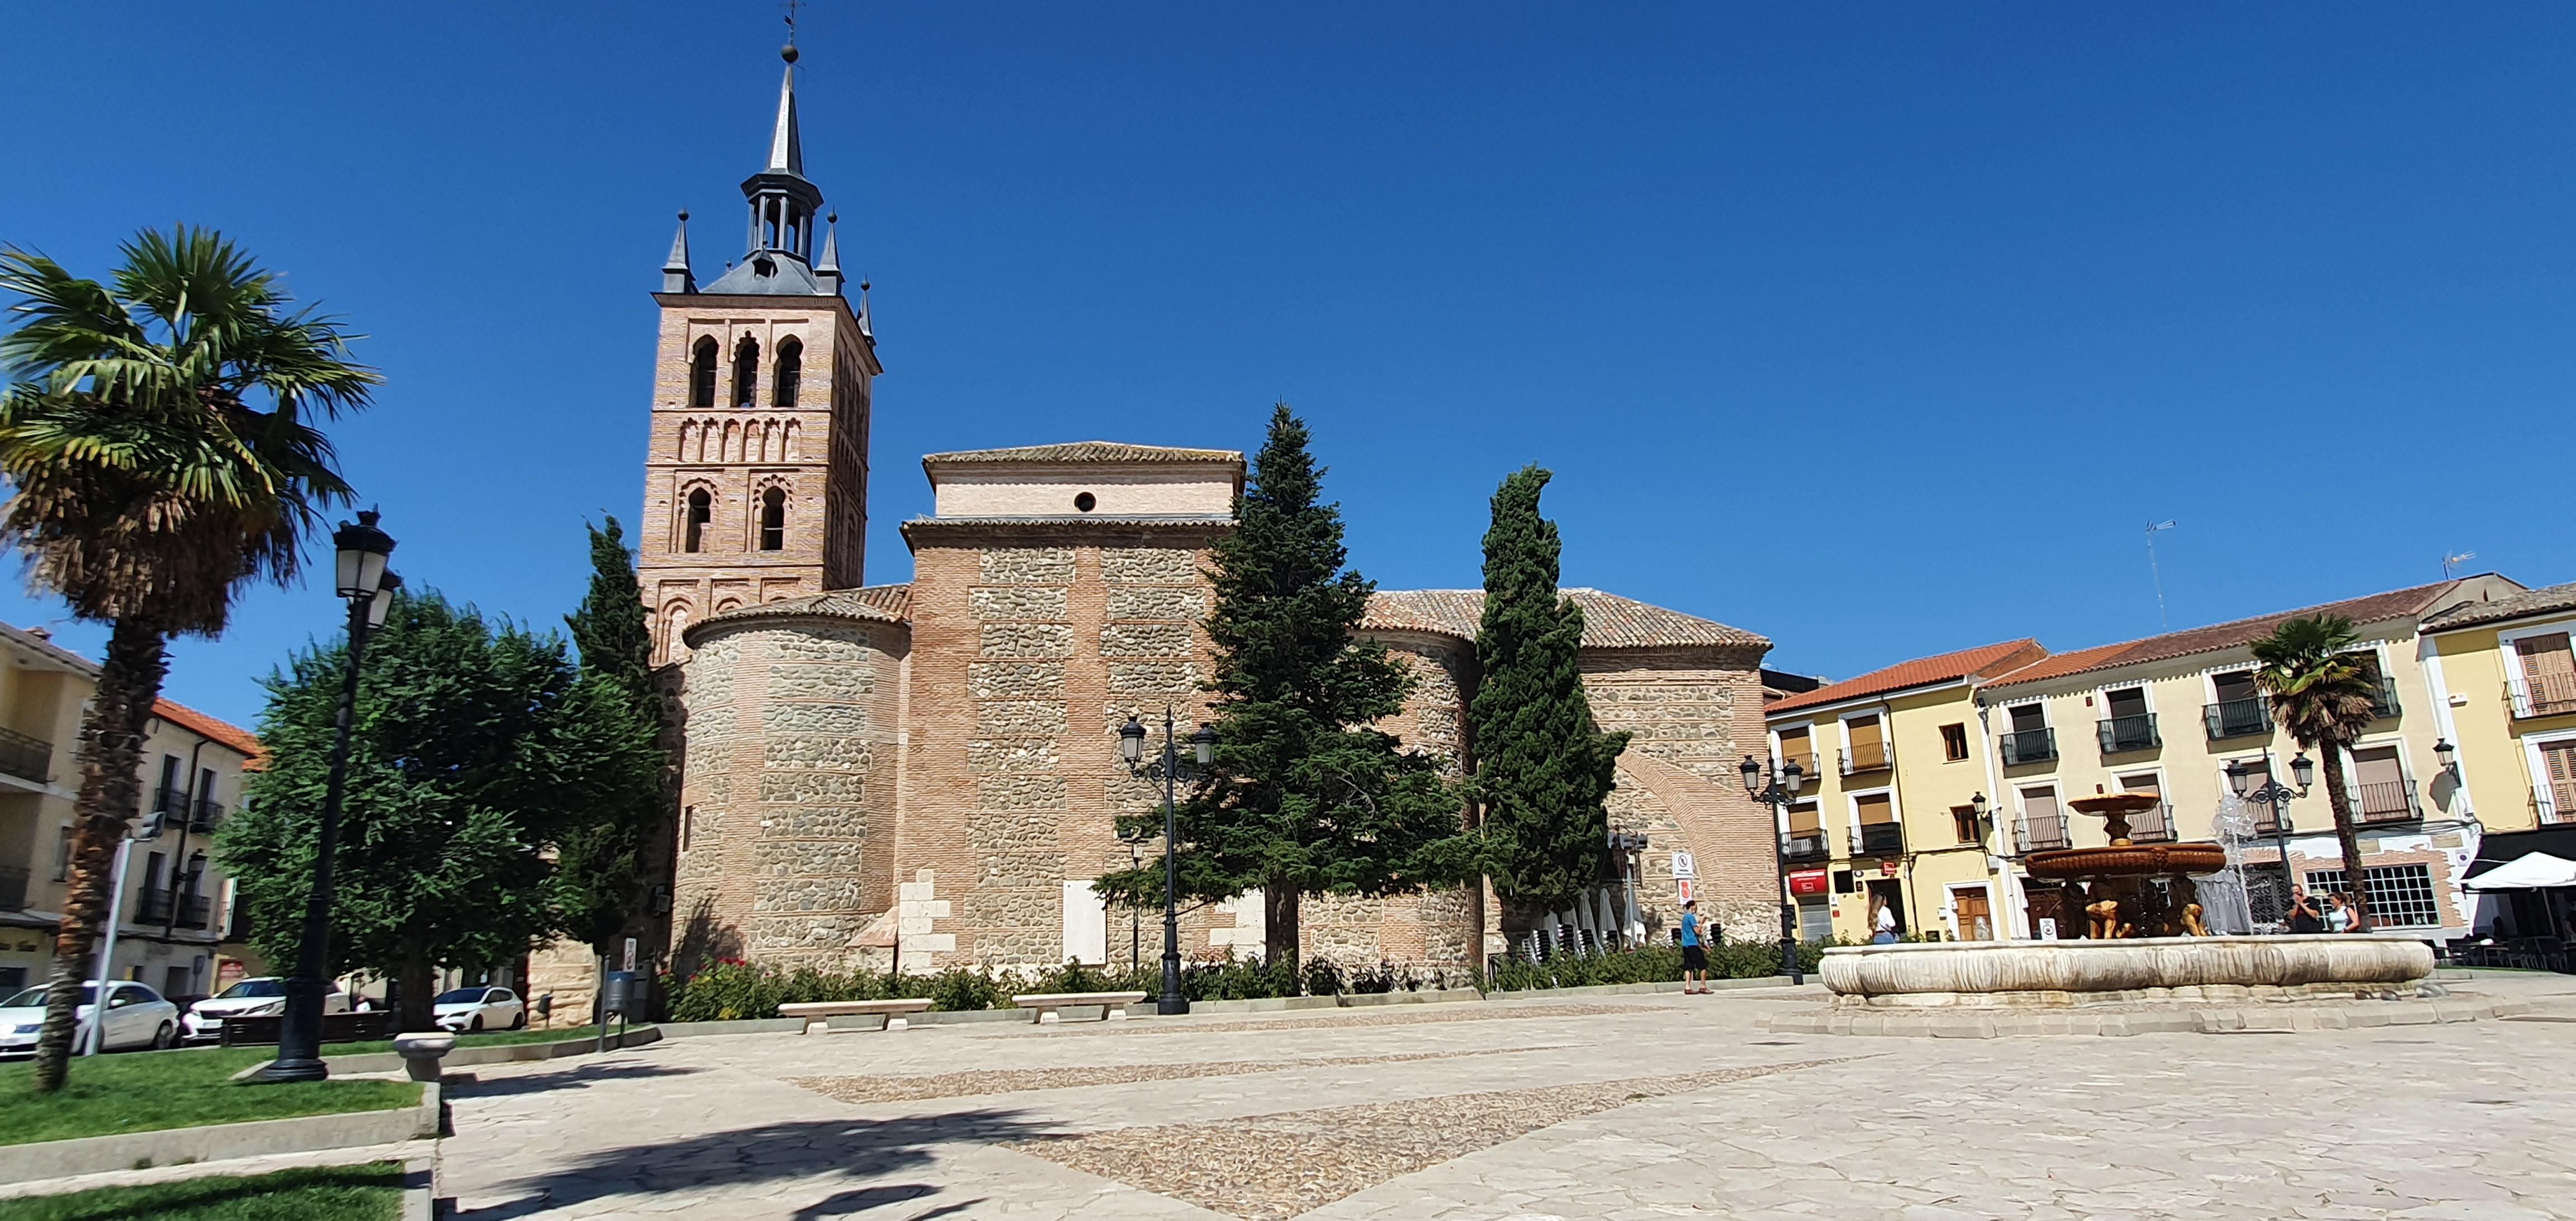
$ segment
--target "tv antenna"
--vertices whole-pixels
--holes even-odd
[[[2477,557],[2475,551],[2466,551],[2458,553],[2446,553],[2441,561],[2446,579],[2455,576],[2458,566]]]
[[[2154,536],[2158,532],[2175,528],[2178,523],[2174,520],[2169,519],[2161,522],[2150,522],[2146,527],[2145,531],[2158,607],[2160,630],[2169,630],[2166,604],[2161,585],[2160,569],[2154,544]]]

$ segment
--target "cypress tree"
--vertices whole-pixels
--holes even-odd
[[[624,545],[620,524],[612,515],[601,528],[587,528],[592,574],[584,599],[565,621],[579,656],[578,694],[603,711],[600,732],[619,739],[624,756],[651,761],[653,767],[626,771],[579,824],[567,830],[557,852],[556,901],[563,930],[604,955],[614,955],[623,936],[636,936],[650,946],[652,893],[669,876],[672,855],[669,759],[661,741],[665,728],[662,702],[653,674],[650,637],[632,555]]]
[[[1477,763],[1474,790],[1481,807],[1480,845],[1509,927],[1524,927],[1538,911],[1561,908],[1603,876],[1608,863],[1606,799],[1614,784],[1615,763],[1630,735],[1597,731],[1578,667],[1584,617],[1579,606],[1559,593],[1561,542],[1556,525],[1539,515],[1540,494],[1552,474],[1534,465],[1508,476],[1492,499],[1492,522],[1484,541],[1484,601],[1478,642],[1479,682],[1468,709]]]
[[[1213,722],[1219,738],[1213,770],[1191,786],[1177,808],[1179,887],[1191,899],[1213,903],[1257,887],[1264,892],[1267,952],[1273,963],[1295,960],[1300,900],[1306,892],[1382,896],[1462,880],[1470,871],[1459,796],[1434,757],[1408,751],[1373,723],[1398,712],[1413,682],[1410,671],[1380,644],[1353,639],[1374,587],[1347,564],[1338,505],[1321,501],[1322,470],[1311,459],[1307,427],[1282,403],[1275,408],[1247,490],[1238,498],[1235,527],[1213,547],[1214,606],[1205,625],[1216,653]],[[1102,880],[1099,889],[1121,902],[1160,906],[1161,863]],[[1161,829],[1157,810],[1124,818],[1122,830]]]

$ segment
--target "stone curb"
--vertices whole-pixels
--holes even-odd
[[[1488,994],[1488,999],[1502,1000],[1541,999],[1562,997],[1666,994],[1681,994],[1684,985],[1679,981],[1660,982],[1509,991],[1498,991]],[[1793,986],[1786,974],[1766,977],[1729,978],[1710,981],[1711,990],[1726,990]],[[1812,972],[1807,978],[1811,984],[1816,980]]]
[[[598,1049],[599,1039],[596,1034],[558,1041],[457,1047],[440,1060],[442,1071],[479,1065],[543,1060],[594,1053]],[[334,1074],[356,1074],[404,1071],[404,1059],[397,1053],[385,1052],[326,1057],[325,1065]],[[626,1029],[611,1038],[611,1051],[658,1042],[665,1035],[656,1025]]]
[[[436,1083],[425,1083],[419,1104],[379,1111],[350,1112],[0,1146],[0,1184],[57,1178],[181,1162],[202,1162],[437,1138],[442,1128],[441,1089]]]
[[[2156,1033],[2285,1033],[2453,1023],[2512,1016],[2530,1008],[2519,1001],[2476,1001],[2453,998],[2342,1005],[2281,1005],[2225,1008],[2179,1007],[2166,1011],[2086,1012],[2079,1008],[2064,1011],[1993,1013],[1989,1012],[1891,1013],[1828,1011],[1771,1017],[1760,1024],[1774,1034],[1841,1035],[1872,1037],[1993,1038],[2048,1036],[2120,1037]]]

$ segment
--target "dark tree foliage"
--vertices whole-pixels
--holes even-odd
[[[1551,473],[1532,465],[1507,478],[1492,499],[1492,523],[1484,540],[1484,605],[1478,642],[1479,682],[1468,708],[1477,764],[1474,790],[1482,812],[1479,830],[1490,876],[1509,913],[1561,907],[1603,877],[1608,864],[1606,799],[1614,784],[1615,763],[1630,735],[1597,731],[1580,675],[1579,650],[1585,621],[1580,607],[1559,593],[1561,543],[1556,525],[1540,516],[1540,495]]]
[[[608,517],[604,527],[588,530],[593,573],[584,601],[565,621],[580,659],[578,682],[599,703],[620,706],[625,715],[598,731],[619,736],[617,758],[654,761],[653,768],[622,767],[600,803],[565,831],[558,851],[555,901],[564,932],[612,957],[622,937],[646,935],[655,888],[666,880],[670,826],[666,757],[660,747],[663,705],[652,674],[650,636],[633,562],[616,519]]]
[[[1215,604],[1205,626],[1216,651],[1213,722],[1219,738],[1213,772],[1188,786],[1177,809],[1179,889],[1194,901],[1219,901],[1257,887],[1265,893],[1267,952],[1274,962],[1294,960],[1298,944],[1298,900],[1305,892],[1382,896],[1465,879],[1473,863],[1461,825],[1462,795],[1441,774],[1442,760],[1407,750],[1373,723],[1400,710],[1412,676],[1382,645],[1353,639],[1374,586],[1347,567],[1338,505],[1323,502],[1306,426],[1283,404],[1276,407],[1231,531],[1213,547]],[[1098,889],[1119,902],[1159,906],[1163,875],[1158,861],[1102,880]],[[1160,830],[1160,809],[1122,818],[1122,831]]]
[[[630,712],[606,684],[582,684],[560,641],[486,619],[433,593],[400,595],[367,651],[361,671],[335,880],[329,970],[375,970],[399,983],[403,1029],[428,1029],[434,970],[441,966],[487,967],[508,962],[557,930],[547,849],[656,765],[635,751]],[[271,679],[259,733],[272,756],[250,785],[244,808],[216,832],[216,852],[249,908],[258,946],[272,961],[293,961],[310,882],[347,648],[337,643],[303,651]]]

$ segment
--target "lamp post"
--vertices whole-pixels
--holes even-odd
[[[2240,800],[2269,805],[2274,810],[2273,833],[2281,864],[2283,888],[2279,895],[2278,908],[2285,926],[2288,918],[2289,897],[2293,883],[2286,833],[2288,807],[2294,799],[2307,794],[2313,781],[2314,765],[2304,752],[2294,757],[2290,765],[2296,785],[2295,790],[2281,785],[2271,773],[2271,757],[2267,749],[2264,764],[2265,782],[2259,786],[2251,786],[2251,772],[2241,760],[2228,763],[2226,774],[2230,787]]]
[[[1795,985],[1804,983],[1797,949],[1795,900],[1789,889],[1785,857],[1787,811],[1805,777],[1803,770],[1793,758],[1775,768],[1749,755],[1744,758],[1739,769],[1747,795],[1771,808],[1774,813],[1773,843],[1780,898],[1780,949],[1783,968]]]
[[[1620,926],[1616,940],[1620,948],[1631,948],[1630,929],[1638,926],[1639,904],[1637,894],[1635,855],[1648,847],[1648,838],[1644,834],[1614,830],[1607,833],[1607,847],[1619,857],[1624,906],[1619,915]]]
[[[377,511],[360,511],[357,523],[343,523],[333,535],[336,552],[336,593],[347,602],[349,643],[343,686],[335,720],[336,733],[317,836],[313,883],[303,921],[294,977],[287,982],[277,1057],[260,1071],[259,1080],[275,1082],[320,1080],[329,1072],[319,1056],[337,826],[342,808],[360,670],[368,637],[384,621],[400,579],[385,568],[396,541],[377,527]]]
[[[1163,783],[1165,901],[1162,994],[1157,1004],[1158,1015],[1187,1014],[1190,1005],[1182,992],[1177,927],[1176,870],[1174,852],[1176,833],[1176,781],[1182,769],[1172,705],[1167,704],[1164,721],[1165,741],[1160,760],[1149,764],[1142,761],[1147,730],[1134,715],[1118,730],[1120,755],[1133,774],[1150,775],[1159,770]],[[1203,722],[1191,738],[1196,765],[1203,769],[1213,764],[1217,735],[1211,726]]]

